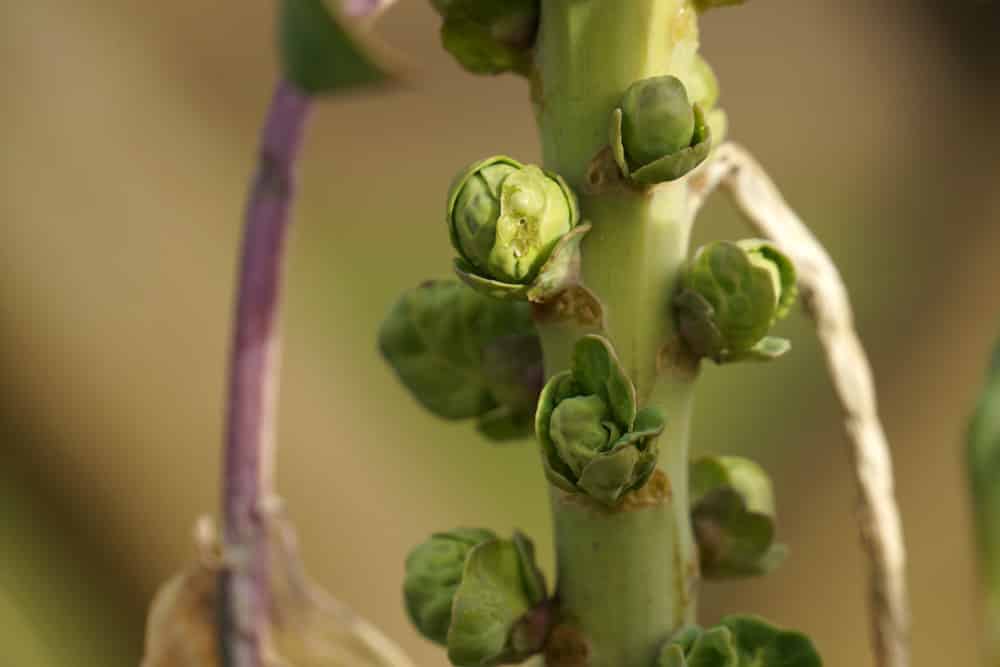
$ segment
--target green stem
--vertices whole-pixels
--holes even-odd
[[[559,578],[558,595],[566,619],[581,635],[588,648],[587,667],[652,667],[659,648],[679,627],[694,622],[697,567],[687,507],[687,423],[691,407],[691,388],[679,383],[660,393],[658,402],[673,418],[665,435],[663,467],[642,490],[627,499],[624,505],[612,511],[580,495],[551,488]],[[563,666],[558,660],[549,660],[550,667]]]
[[[566,622],[580,633],[589,650],[587,667],[650,667],[660,645],[677,629],[694,620],[697,562],[690,523],[687,487],[689,427],[694,375],[691,368],[668,363],[674,332],[669,306],[677,278],[687,258],[691,222],[686,178],[646,190],[613,185],[602,189],[586,181],[593,160],[607,144],[609,117],[629,85],[637,80],[669,73],[688,81],[697,44],[696,14],[684,0],[543,0],[534,93],[546,167],[561,174],[581,195],[581,215],[594,226],[583,242],[582,280],[603,305],[604,330],[636,387],[640,405],[656,405],[668,421],[661,443],[660,469],[649,484],[614,510],[606,510],[580,496],[552,490],[558,573],[558,594]],[[547,323],[541,326],[547,376],[566,369],[579,329]],[[550,656],[549,667],[563,666],[560,659]]]

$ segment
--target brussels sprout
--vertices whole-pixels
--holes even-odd
[[[619,107],[611,114],[610,143],[615,159],[623,175],[634,182],[647,185],[678,179],[699,165],[708,155],[711,147],[711,133],[701,106],[690,102],[686,88],[678,78],[669,75],[640,80],[632,84],[625,93]],[[706,88],[701,94],[711,96],[711,90]],[[711,82],[700,81],[705,88]]]
[[[822,662],[811,641],[800,633],[780,629],[759,618],[751,616],[729,616],[722,619],[719,625],[706,630],[698,626],[691,626],[681,631],[662,648],[655,667],[740,667],[745,666],[778,667],[822,667]]]
[[[511,540],[500,539],[491,531],[480,529],[461,529],[435,535],[412,551],[407,559],[404,592],[408,612],[413,623],[426,638],[448,647],[449,660],[455,665],[484,666],[523,660],[540,649],[544,637],[526,621],[526,616],[546,601],[545,581],[535,563],[533,546],[527,538],[517,532]]]
[[[725,241],[708,244],[697,251],[681,280],[681,288],[674,301],[680,333],[689,348],[698,355],[723,363],[741,360],[770,360],[786,352],[790,346],[787,341],[765,336],[776,321],[786,315],[797,297],[796,274],[792,262],[774,246],[764,241],[750,240],[736,243]]]
[[[533,165],[523,165],[509,157],[497,156],[473,164],[458,177],[451,189],[447,210],[447,220],[453,245],[460,257],[457,263],[461,277],[474,286],[484,282],[488,291],[522,293],[535,281],[562,242],[562,246],[579,220],[576,198],[566,183],[559,177],[548,173]]]
[[[663,415],[653,407],[637,411],[635,390],[607,340],[597,335],[586,335],[575,346],[571,370],[554,376],[543,389],[536,416],[536,433],[541,444],[547,477],[553,484],[571,492],[583,493],[609,506],[615,506],[627,492],[640,488],[654,471],[658,455],[657,439],[664,429]]]
[[[501,301],[480,294],[459,281],[429,281],[405,293],[393,307],[381,325],[378,339],[379,349],[405,386],[422,405],[436,415],[450,420],[477,419],[479,431],[493,440],[508,440],[531,435],[538,394],[543,384],[542,351],[528,303]]]
[[[466,70],[479,74],[497,74],[510,71],[526,75],[530,71],[532,49],[537,34],[540,10],[540,0],[431,0],[432,5],[444,19],[441,31],[442,44]]]
[[[787,548],[774,542],[775,524],[775,509],[771,483],[766,473],[758,464],[743,458],[726,456],[722,457],[706,457],[693,462],[690,469],[692,523],[698,544],[702,575],[708,579],[716,579],[755,576],[769,572],[778,566],[785,558]]]
[[[684,84],[673,75],[640,80],[628,88],[621,102],[622,118],[622,141],[629,164],[641,167],[665,155],[669,155],[689,146],[694,133],[694,110],[688,99]]]

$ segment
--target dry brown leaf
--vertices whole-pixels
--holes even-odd
[[[269,667],[413,667],[412,663],[393,642],[309,579],[300,561],[293,527],[275,511],[271,519],[272,552],[271,569],[271,593],[273,606],[266,662]],[[199,528],[200,560],[164,584],[155,597],[147,623],[146,653],[141,667],[214,667],[219,664],[216,628],[217,581],[225,562],[202,521]]]

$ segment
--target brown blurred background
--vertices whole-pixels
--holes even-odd
[[[0,666],[136,665],[141,652],[144,612],[158,584],[192,557],[191,527],[196,517],[217,507],[221,401],[240,217],[255,150],[255,136],[274,78],[271,2],[34,0],[0,3],[0,419]],[[978,612],[960,438],[993,339],[1000,330],[1000,125],[1000,19],[996,2],[773,0],[709,14],[703,22],[703,49],[721,78],[733,136],[753,149],[841,264],[877,374],[883,412],[894,450],[910,558],[916,666],[975,664],[978,658]],[[540,155],[522,80],[476,78],[461,72],[437,46],[436,19],[422,0],[402,0],[380,25],[380,34],[412,63],[408,87],[337,98],[322,106],[311,128],[288,281],[280,481],[316,578],[399,640],[423,666],[444,665],[442,652],[420,640],[405,622],[399,591],[404,553],[430,531],[465,524],[524,529],[537,539],[545,564],[552,558],[544,484],[530,443],[494,448],[477,440],[470,426],[444,424],[418,410],[377,357],[373,333],[396,294],[426,278],[447,276],[450,253],[440,220],[445,189],[455,169],[482,155],[503,151],[531,161]],[[869,664],[863,563],[852,515],[855,495],[835,403],[807,322],[799,315],[785,326],[795,353],[772,367],[707,368],[697,411],[696,449],[754,455],[774,473],[781,511],[780,533],[793,555],[775,575],[756,582],[705,586],[704,621],[731,611],[754,611],[812,634],[831,667]],[[699,241],[747,234],[721,200],[699,225]]]

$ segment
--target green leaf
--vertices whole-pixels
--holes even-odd
[[[591,334],[583,337],[575,345],[573,359],[573,374],[583,393],[597,395],[608,404],[616,421],[626,429],[631,429],[636,416],[636,398],[634,386],[628,377],[608,340],[600,336]]]
[[[639,451],[634,447],[625,447],[608,454],[595,457],[584,468],[577,482],[577,486],[591,497],[606,505],[612,506],[617,504],[633,483],[635,470],[639,461]]]
[[[434,414],[452,420],[478,418],[480,430],[486,435],[503,439],[529,434],[542,381],[541,352],[528,303],[499,301],[478,293],[456,281],[435,281],[406,292],[390,311],[380,328],[378,339],[379,348],[402,382],[418,401]]]
[[[785,558],[786,547],[774,543],[774,500],[770,482],[765,472],[752,461],[736,457],[705,457],[692,463],[690,474],[692,521],[698,545],[703,577],[710,579],[754,576],[771,571]]]
[[[404,597],[408,614],[415,627],[427,638],[440,644],[445,644],[451,620],[453,602],[469,553],[477,544],[496,539],[496,534],[484,529],[460,529],[444,533],[438,533],[412,550],[406,560],[404,587]]]
[[[324,94],[355,86],[381,82],[388,77],[376,61],[339,23],[322,0],[281,0],[279,7],[278,36],[282,75],[308,94]]]
[[[460,584],[454,598],[451,623],[447,635],[448,656],[452,664],[463,667],[501,664],[512,657],[512,649],[509,643],[511,632],[520,618],[533,606],[522,577],[522,555],[514,541],[492,540],[473,548],[467,560]]]

